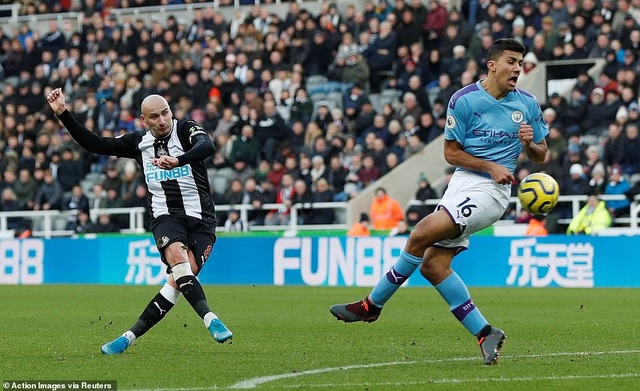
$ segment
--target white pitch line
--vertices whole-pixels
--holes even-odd
[[[477,357],[467,357],[465,358],[456,358],[417,360],[411,361],[399,361],[383,363],[365,364],[326,368],[322,368],[293,373],[289,373],[259,377],[243,380],[228,387],[232,389],[253,389],[260,385],[274,381],[291,378],[337,371],[343,370],[362,369],[381,367],[386,366],[419,364],[429,364],[446,362],[467,361],[475,361],[480,359]],[[640,353],[640,350],[626,350],[622,351],[596,352],[563,352],[543,354],[502,356],[504,358],[532,358],[549,357],[572,356],[589,356],[619,354],[633,354]],[[161,391],[188,391],[180,389],[164,389]]]
[[[458,384],[465,383],[492,382],[496,381],[501,382],[547,381],[566,380],[593,379],[616,379],[640,377],[640,373],[626,373],[622,374],[588,375],[547,376],[541,377],[508,377],[486,378],[454,379],[443,379],[419,381],[399,382],[381,382],[351,383],[329,384],[313,384],[313,387],[326,387],[347,386],[361,387],[374,386],[389,386],[398,387],[416,385],[439,384]],[[282,388],[306,388],[310,385],[286,385]]]
[[[479,361],[479,357],[469,357],[400,361],[343,366],[339,367],[321,368],[298,372],[252,378],[238,382],[228,387],[216,386],[185,388],[170,388],[138,389],[132,391],[204,391],[224,389],[252,389],[269,382],[291,378],[344,370],[375,368],[387,366],[421,364],[468,361]],[[364,383],[352,384],[356,386],[395,385],[399,386],[406,385],[461,383],[496,381],[509,382],[513,381],[560,380],[600,378],[625,378],[640,377],[640,373],[628,373],[626,374],[592,375],[570,375],[566,376],[495,378],[488,379],[484,378],[466,379],[446,379],[430,380],[421,382],[385,383]],[[608,355],[639,354],[640,350],[618,350],[620,351],[582,352],[563,352],[540,354],[503,356],[501,360],[519,358],[523,359],[532,358],[572,356],[591,356]],[[314,384],[315,387],[332,387],[336,384]],[[292,388],[307,387],[301,385],[289,385],[281,388]],[[349,385],[343,383],[339,385]]]

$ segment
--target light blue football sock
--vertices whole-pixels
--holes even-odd
[[[411,275],[421,263],[422,259],[412,255],[403,250],[399,258],[390,270],[386,274],[376,285],[371,292],[369,296],[371,303],[378,307],[382,308],[385,303],[391,298],[400,287]]]
[[[448,304],[453,314],[472,335],[477,336],[488,323],[481,313],[475,306],[471,299],[467,288],[459,276],[454,272],[435,287],[436,289]]]

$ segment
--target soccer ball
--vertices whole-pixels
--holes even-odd
[[[534,215],[544,215],[551,211],[557,204],[559,193],[559,186],[556,180],[548,174],[542,173],[532,173],[522,180],[518,187],[517,194],[522,206],[528,211]]]

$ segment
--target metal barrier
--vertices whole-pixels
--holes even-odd
[[[344,222],[345,210],[347,206],[347,202],[321,202],[308,204],[295,204],[290,207],[290,221],[288,225],[273,225],[251,226],[251,231],[285,231],[284,235],[295,235],[299,230],[349,229]],[[67,222],[71,211],[46,210],[48,211],[28,211],[0,212],[0,232],[8,233],[8,219],[18,217],[32,220],[34,228],[32,232],[33,236],[47,238],[74,235],[74,231],[62,229],[56,226],[57,222]],[[129,217],[129,228],[120,230],[121,233],[144,233],[144,218],[145,208],[138,207],[134,208],[90,209],[90,217],[95,221],[100,214],[125,215]],[[337,209],[339,223],[326,225],[302,225],[298,224],[299,209]],[[241,219],[247,221],[248,212],[255,210],[252,205],[216,205],[216,211],[228,211],[232,209],[239,210]],[[277,210],[284,204],[264,204],[261,210]],[[218,227],[220,231],[224,227]]]
[[[299,231],[312,230],[349,229],[345,219],[348,202],[322,202],[316,203],[293,204],[290,208],[289,225],[252,225],[250,231],[284,231],[285,236],[295,236]],[[34,222],[33,236],[47,238],[73,235],[75,232],[57,228],[55,223],[69,218],[70,212],[66,211],[48,210],[50,211],[30,211],[0,212],[0,232],[8,232],[8,219],[18,217],[29,219]],[[101,214],[129,216],[129,228],[120,230],[121,233],[144,233],[144,214],[146,210],[142,207],[131,208],[93,209],[89,211],[93,221]],[[335,224],[319,225],[302,225],[297,223],[300,209],[336,209],[336,220]],[[630,216],[614,218],[614,224],[623,225],[631,229],[640,229],[640,195],[631,202],[630,211]],[[232,210],[239,210],[241,220],[248,221],[248,213],[255,210],[253,205],[216,205],[216,211],[221,212]],[[559,196],[559,203],[571,203],[572,215],[576,216],[581,207],[581,203],[586,202],[588,197],[584,195],[576,195],[574,196]],[[411,200],[407,205],[437,205],[441,199],[431,199],[425,201]],[[600,199],[607,201],[623,200],[627,198],[623,195],[599,195]],[[284,204],[263,204],[261,210],[267,211],[280,209]],[[509,202],[515,206],[517,214],[521,211],[522,205],[517,197],[511,197]],[[570,219],[561,219],[557,221],[562,224],[569,224]],[[217,229],[222,230],[222,225]]]
[[[290,221],[285,230],[285,235],[294,235],[301,230],[349,229],[345,221],[345,215],[347,206],[347,202],[318,202],[314,203],[295,204],[290,207]],[[336,219],[341,222],[328,225],[301,225],[297,223],[300,209],[338,209],[338,216],[342,210],[342,216]],[[249,211],[253,211],[256,209],[251,205],[216,205],[216,211],[223,211],[236,210],[240,211],[240,219],[247,221]],[[251,231],[279,231],[286,226],[278,225],[255,225],[251,226]],[[284,204],[263,204],[261,210],[276,210],[282,207]]]
[[[8,226],[8,220],[11,218],[23,218],[33,221],[33,226],[32,235],[36,237],[50,238],[56,236],[69,236],[76,233],[73,231],[56,228],[56,222],[61,221],[68,221],[72,211],[46,210],[39,211],[22,211],[0,212],[0,232],[5,233],[9,231]],[[140,207],[133,208],[124,208],[94,209],[90,210],[90,216],[94,221],[100,214],[119,215],[125,215],[129,217],[129,228],[119,230],[123,233],[141,233],[145,232],[144,225],[144,214],[147,209]]]
[[[640,196],[638,196],[631,202],[630,209],[630,216],[614,218],[613,223],[621,225],[628,225],[629,228],[634,229],[639,229],[640,207]],[[565,203],[571,203],[572,216],[576,216],[579,212],[582,206],[581,203],[587,202],[588,196],[586,195],[561,195],[558,199],[558,205]],[[441,199],[433,199],[422,201],[413,199],[408,204],[409,206],[414,205],[418,206],[425,205],[429,205],[433,206],[438,205]],[[602,201],[614,201],[627,200],[626,196],[622,195],[607,195],[603,194],[598,196]],[[517,197],[510,197],[510,204],[515,204],[516,208],[516,214],[519,214],[522,209],[522,205]],[[569,224],[572,219],[559,219],[557,223],[564,224]]]

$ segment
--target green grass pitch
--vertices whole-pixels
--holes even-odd
[[[234,286],[204,286],[212,308],[235,334],[233,343],[221,345],[214,342],[197,316],[182,298],[164,320],[122,355],[103,356],[99,347],[128,329],[151,297],[157,292],[157,287],[56,285],[50,286],[0,286],[0,372],[3,380],[117,380],[119,389],[203,390],[243,388],[268,389],[407,390],[640,390],[640,289],[578,289],[472,288],[471,293],[477,305],[489,320],[506,331],[508,336],[499,365],[483,367],[479,349],[475,341],[450,313],[433,288],[402,288],[387,305],[378,321],[371,324],[345,324],[334,319],[327,310],[331,304],[359,299],[370,290],[363,288]]]

